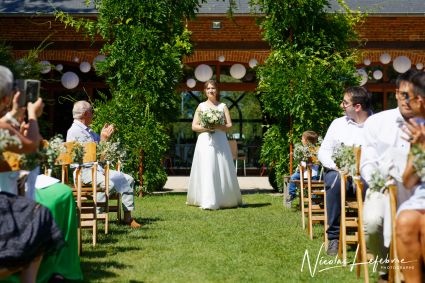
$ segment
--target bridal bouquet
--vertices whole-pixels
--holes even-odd
[[[224,125],[224,117],[223,112],[215,109],[207,109],[209,110],[201,111],[199,113],[200,125],[205,128],[212,128],[217,125]]]
[[[339,146],[335,147],[335,148],[332,154],[332,158],[338,168],[343,172],[348,173],[353,176],[355,176],[354,175],[356,171],[356,159],[355,155],[354,146],[348,146],[341,143]]]

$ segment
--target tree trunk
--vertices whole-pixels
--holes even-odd
[[[143,192],[142,188],[143,184],[143,166],[144,152],[142,148],[140,151],[139,168],[139,187],[140,185],[139,197],[141,197],[143,196]]]

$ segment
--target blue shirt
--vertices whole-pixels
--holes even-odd
[[[73,123],[67,132],[66,141],[92,142],[100,142],[100,136],[94,132],[91,128],[85,125],[81,122],[75,119]]]

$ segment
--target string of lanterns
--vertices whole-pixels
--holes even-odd
[[[200,64],[195,68],[194,75],[196,79],[192,78],[187,79],[186,83],[187,87],[192,88],[196,86],[197,81],[205,82],[211,79],[213,75],[213,71],[210,65],[204,64]],[[239,63],[235,63],[230,68],[230,74],[233,78],[237,79],[241,79],[245,76],[247,71],[245,66]],[[258,64],[257,59],[253,58],[249,60],[248,64],[250,68],[255,68]],[[225,62],[225,56],[221,55],[217,57],[217,61],[221,62]]]
[[[399,73],[403,73],[410,69],[412,65],[412,63],[409,57],[402,55],[394,58],[392,66],[395,71]],[[357,69],[356,75],[360,77],[360,85],[362,86],[367,83],[368,79],[368,75],[365,69],[361,68],[362,69]],[[389,64],[392,59],[389,53],[384,53],[380,55],[379,60],[383,65]],[[376,70],[372,72],[372,77],[376,80],[380,80],[383,76],[383,72],[380,70]],[[370,59],[366,58],[363,62],[364,66],[368,66],[372,63]],[[424,66],[421,62],[416,64],[416,69],[422,70]]]
[[[189,88],[195,88],[197,81],[205,82],[211,79],[213,75],[213,71],[210,65],[204,64],[200,64],[195,68],[194,75],[196,79],[192,78],[187,79],[186,84]],[[61,82],[64,87],[68,89],[72,89],[78,86],[80,80],[78,75],[74,72],[68,71],[61,75]],[[410,69],[412,64],[411,60],[405,55],[394,58],[392,66],[395,71],[399,73],[403,73]],[[82,73],[89,73],[92,67],[96,70],[96,63],[103,61],[106,59],[105,55],[99,55],[94,58],[92,65],[88,61],[83,61],[79,64],[79,68]],[[230,75],[235,79],[241,79],[245,76],[247,71],[245,65],[237,63],[230,66]],[[360,86],[366,84],[369,78],[367,71],[363,68],[357,69],[356,75],[360,77]],[[52,70],[52,66],[50,62],[46,60],[40,62],[41,66],[40,72],[43,74],[47,74]],[[389,53],[382,53],[379,58],[380,63],[385,65],[390,63],[392,59]],[[382,79],[384,73],[380,70],[374,70],[371,76],[376,80]],[[254,68],[258,65],[258,61],[255,58],[251,58],[248,63],[249,68]],[[59,72],[63,72],[64,66],[61,64],[57,64],[54,69]],[[363,62],[364,66],[368,66],[372,63],[370,59],[366,58]],[[217,59],[220,63],[225,62],[225,55],[220,55]],[[416,63],[416,69],[421,70],[424,68],[423,63]],[[77,63],[81,60],[75,56],[72,60]]]
[[[68,72],[63,73],[61,77],[61,82],[64,87],[68,89],[73,89],[77,87],[79,83],[80,79],[76,73],[71,71],[66,71]],[[79,64],[79,68],[82,73],[87,73],[91,71],[92,66],[96,69],[96,63],[106,60],[106,55],[99,55],[94,58],[92,65],[87,61],[83,61]],[[50,72],[52,68],[52,64],[49,61],[45,60],[40,62],[41,66],[40,72],[43,74],[46,74]],[[64,66],[61,64],[57,64],[54,69],[59,72],[63,72]],[[80,60],[77,56],[72,59],[73,62],[78,63]]]

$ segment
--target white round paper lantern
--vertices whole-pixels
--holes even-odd
[[[364,59],[363,63],[365,64],[363,65],[369,66],[371,64],[371,60],[367,58],[365,59]]]
[[[368,77],[367,72],[363,69],[358,69],[356,75],[360,77],[361,81],[360,79],[360,86],[362,86],[366,84],[368,80]]]
[[[417,70],[422,70],[424,66],[423,63],[417,63],[416,66]]]
[[[72,62],[78,63],[80,61],[79,57],[75,56],[74,56],[72,60],[74,61]]]
[[[384,53],[380,55],[379,59],[382,64],[387,64],[391,61],[391,57],[388,53]]]
[[[59,65],[56,65],[55,69],[60,72],[63,70],[63,65],[61,64],[57,64]]]
[[[375,70],[373,73],[373,78],[376,80],[380,80],[383,76],[383,72],[380,70]]]
[[[202,65],[197,66],[194,73],[197,80],[202,81],[200,82],[205,82],[212,78],[213,74],[213,70],[212,69],[209,65],[204,64],[200,64]]]
[[[78,86],[79,82],[79,78],[78,75],[73,72],[69,72],[71,71],[64,73],[61,78],[61,82],[64,87],[68,89],[72,89]]]
[[[251,58],[249,61],[249,63],[248,63],[250,68],[255,68],[253,67],[257,66],[258,62],[255,58]]]
[[[96,69],[96,64],[97,62],[101,62],[105,60],[106,58],[106,56],[101,54],[102,55],[98,55],[93,59],[93,63],[92,63],[94,68]]]
[[[81,62],[79,67],[81,72],[86,73],[88,73],[90,71],[91,67],[90,63],[86,61],[82,61],[84,62]]]
[[[41,67],[40,71],[42,74],[46,74],[50,72],[51,70],[51,65],[49,61],[41,61],[40,63]]]
[[[221,55],[216,59],[220,62],[224,62],[225,60],[225,56],[223,55]]]
[[[192,88],[196,86],[196,80],[192,78],[190,78],[186,81],[186,85],[190,88]]]
[[[231,76],[236,79],[240,79],[244,77],[246,73],[246,69],[244,65],[238,63],[231,66],[230,71]]]
[[[399,73],[403,73],[410,69],[411,65],[411,60],[406,56],[399,56],[395,58],[393,62],[393,69]]]

